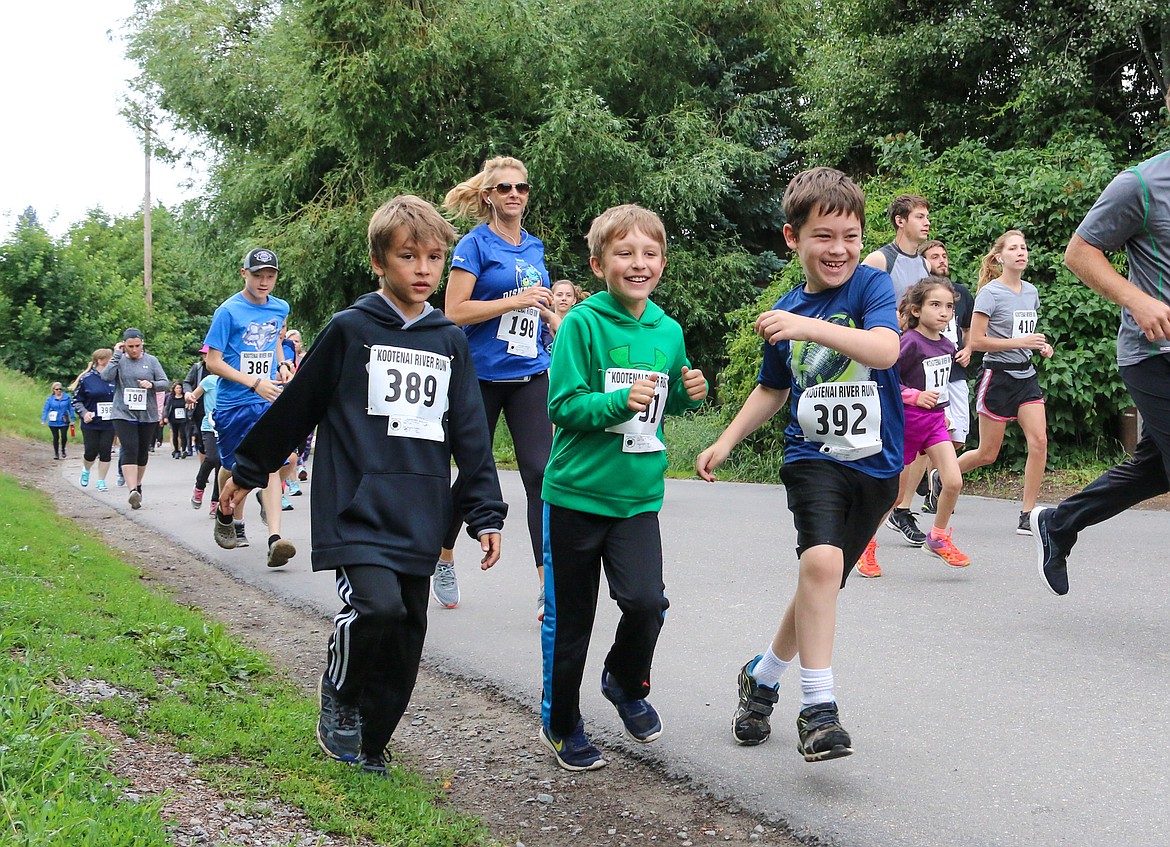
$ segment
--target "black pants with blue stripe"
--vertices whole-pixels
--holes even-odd
[[[545,725],[559,737],[572,733],[581,717],[579,708],[580,692],[597,604],[601,573],[604,569],[611,598],[615,600],[621,613],[613,644],[605,660],[605,669],[629,698],[648,697],[653,655],[669,603],[664,594],[662,546],[657,512],[645,512],[626,518],[613,518],[550,505],[547,516],[552,559],[545,571],[545,616],[542,629],[544,688],[542,716]]]

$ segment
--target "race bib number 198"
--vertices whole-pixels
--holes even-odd
[[[534,307],[529,307],[504,313],[500,318],[497,338],[508,344],[508,353],[534,359],[538,354],[537,335],[540,324],[539,310]]]
[[[367,413],[388,416],[387,435],[394,437],[416,438],[440,442],[444,440],[443,417],[447,409],[451,370],[451,358],[427,351],[379,345],[370,347]]]

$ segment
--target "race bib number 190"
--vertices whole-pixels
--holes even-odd
[[[146,402],[146,389],[126,387],[123,390],[123,396],[127,409],[134,411],[145,411],[147,407]]]
[[[368,415],[388,416],[387,436],[444,441],[443,417],[447,409],[451,370],[451,358],[427,351],[379,345],[370,347],[369,369]]]

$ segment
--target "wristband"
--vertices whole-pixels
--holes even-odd
[[[255,393],[262,380],[262,377],[257,377],[250,390],[251,390]]]

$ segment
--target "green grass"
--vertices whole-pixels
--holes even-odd
[[[27,845],[167,845],[158,804],[122,800],[119,781],[106,771],[106,742],[82,730],[80,709],[88,708],[118,722],[126,734],[150,736],[192,755],[201,779],[241,804],[276,797],[303,810],[315,826],[327,833],[413,847],[492,843],[480,823],[444,807],[439,786],[396,767],[387,780],[323,759],[313,740],[316,706],[271,666],[266,658],[238,644],[214,624],[143,587],[138,573],[53,510],[46,497],[0,474],[0,632],[0,842]],[[101,680],[125,692],[125,697],[74,705],[62,691],[69,680]]]
[[[41,383],[16,371],[0,366],[0,432],[41,440],[51,440],[48,429],[40,423],[41,415],[45,400],[48,396],[51,383]]]

